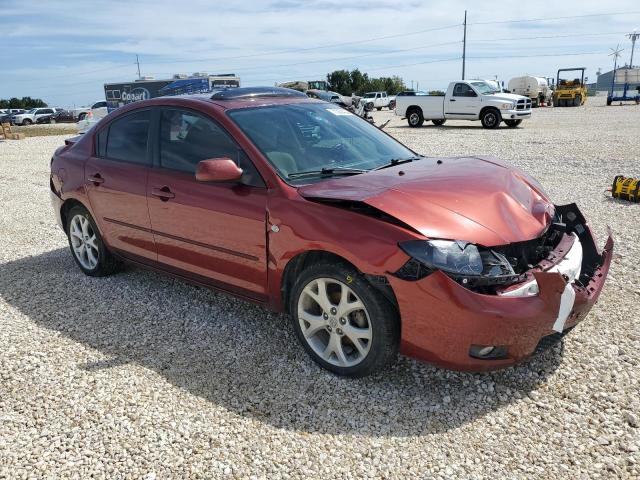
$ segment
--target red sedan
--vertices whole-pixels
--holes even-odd
[[[124,260],[230,293],[289,315],[301,344],[316,362],[339,375],[364,376],[393,362],[399,352],[453,369],[489,370],[517,363],[559,338],[584,319],[600,294],[612,260],[612,237],[599,252],[588,225],[576,205],[554,206],[535,179],[493,158],[428,158],[418,155],[366,121],[337,106],[286,89],[268,88],[240,88],[203,96],[164,97],[127,105],[108,115],[89,132],[57,149],[51,163],[51,198],[58,222],[68,236],[72,256],[81,270],[91,276],[113,274]]]

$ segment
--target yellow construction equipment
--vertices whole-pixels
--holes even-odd
[[[557,75],[556,88],[553,95],[553,102],[555,107],[581,106],[586,102],[587,96],[587,89],[585,83],[584,71],[587,69],[584,67],[559,69]],[[580,78],[569,79],[560,77],[562,72],[580,72]],[[564,77],[571,77],[565,74]]]

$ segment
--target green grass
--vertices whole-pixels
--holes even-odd
[[[12,126],[11,129],[12,133],[23,133],[27,137],[49,136],[58,135],[62,135],[77,134],[77,128],[76,124],[66,124],[62,126],[51,127],[46,125],[34,125],[22,127],[20,126]]]

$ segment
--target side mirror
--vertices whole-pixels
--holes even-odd
[[[230,158],[215,158],[201,161],[197,164],[196,173],[196,180],[202,182],[226,182],[239,181],[244,171],[236,165]]]

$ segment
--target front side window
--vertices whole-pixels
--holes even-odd
[[[308,183],[309,177],[300,178],[299,173],[326,169],[342,169],[346,168],[368,170],[387,164],[393,159],[415,158],[416,154],[363,119],[335,105],[318,103],[301,103],[299,104],[277,105],[233,110],[228,113],[232,119],[271,163],[281,177],[292,183]],[[323,178],[319,175],[314,180]]]
[[[104,155],[106,158],[140,164],[148,164],[147,151],[148,135],[150,119],[150,110],[145,110],[129,114],[115,120],[108,126],[108,133],[105,144],[104,151]],[[98,149],[100,154],[101,146],[100,137],[98,140]]]
[[[499,93],[499,89],[497,89],[493,86],[483,81],[479,81],[477,82],[472,82],[473,87],[482,94],[485,95],[496,93]]]
[[[457,83],[454,88],[454,96],[463,97],[473,97],[477,96],[473,89],[468,85],[464,83]]]
[[[188,110],[174,109],[167,108],[162,110],[160,126],[160,167],[194,174],[199,161],[218,158],[231,158],[243,171],[242,183],[255,186],[262,186],[263,182],[253,164],[236,142],[213,120]]]

